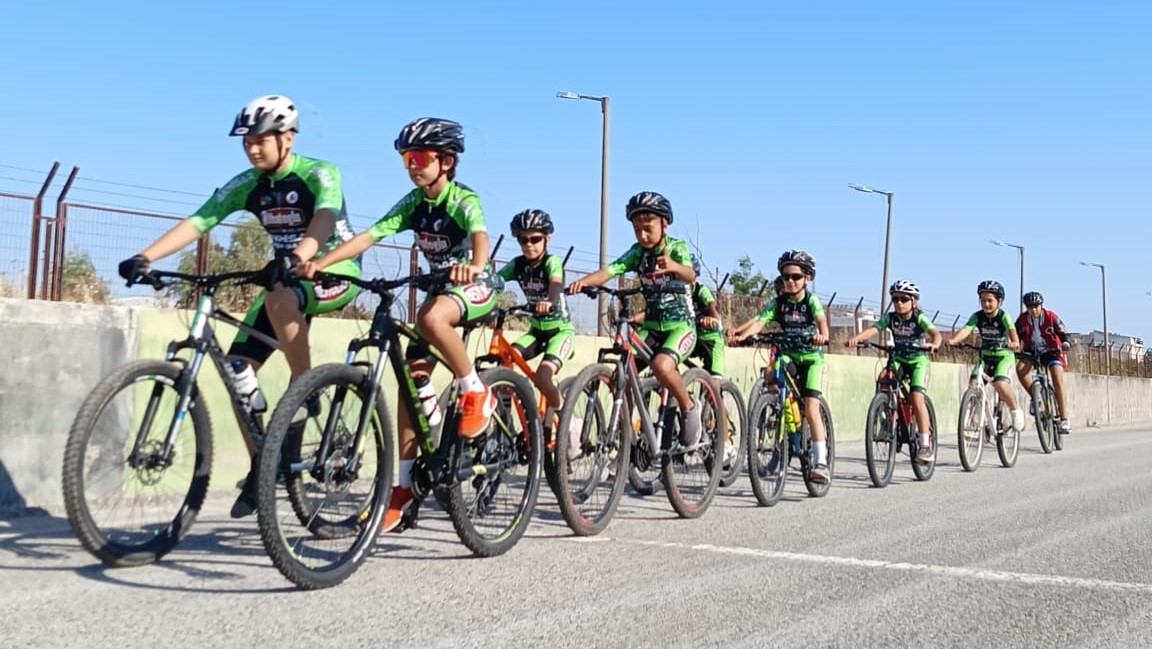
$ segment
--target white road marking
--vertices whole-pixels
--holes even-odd
[[[847,566],[858,568],[928,573],[955,578],[1036,585],[1132,592],[1152,594],[1152,584],[1114,581],[1056,575],[1050,575],[926,564],[922,564],[766,550],[753,548],[720,546],[708,544],[696,544],[622,539],[616,538],[621,543],[752,557],[764,559]],[[608,537],[588,537],[607,540]]]

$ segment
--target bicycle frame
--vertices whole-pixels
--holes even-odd
[[[180,427],[184,422],[191,404],[194,387],[205,356],[209,356],[221,377],[242,424],[240,431],[251,454],[262,446],[265,433],[262,417],[252,409],[245,396],[238,393],[229,377],[231,372],[226,354],[219,343],[210,321],[220,321],[236,327],[274,349],[278,348],[278,342],[220,309],[214,295],[220,284],[233,279],[251,279],[254,273],[242,272],[203,276],[197,276],[153,270],[150,283],[157,289],[172,285],[164,279],[171,279],[192,282],[205,288],[199,300],[185,339],[168,343],[165,361],[182,365],[181,382],[176,388],[179,394],[177,406],[159,455],[165,467],[170,463]],[[157,382],[150,396],[127,463],[133,468],[140,468],[144,460],[143,447],[158,408],[163,386]],[[185,349],[194,350],[191,359],[181,358],[178,353]],[[157,454],[147,454],[148,459],[155,459]]]

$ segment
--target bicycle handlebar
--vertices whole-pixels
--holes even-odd
[[[201,286],[212,286],[231,281],[237,281],[237,283],[258,283],[258,277],[261,271],[237,271],[225,273],[217,273],[200,275],[153,269],[127,281],[127,285],[142,284],[150,285],[158,291],[181,282],[185,282]]]
[[[890,354],[896,351],[896,347],[893,345],[884,345],[869,341],[865,341],[857,344],[858,347],[872,348],[877,350],[886,352]],[[909,348],[916,350],[930,352],[932,351],[932,347],[928,345],[918,345]]]
[[[642,285],[637,287],[625,289],[619,289],[603,286],[585,286],[581,288],[580,292],[586,296],[592,298],[596,297],[601,294],[607,294],[619,298],[642,294],[681,293],[682,289],[674,287]]]
[[[330,285],[347,282],[378,295],[383,295],[401,287],[413,285],[426,292],[448,281],[450,270],[444,269],[422,274],[417,274],[395,279],[386,279],[380,278],[367,280],[350,276],[317,271],[311,280],[321,285]]]
[[[734,346],[772,345],[785,346],[801,344],[808,345],[816,345],[810,337],[791,335],[780,332],[761,332],[735,344]],[[830,341],[826,341],[818,346],[826,347],[830,345]]]

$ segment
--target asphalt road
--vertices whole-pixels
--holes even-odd
[[[1027,437],[1016,468],[1002,469],[993,450],[977,473],[963,473],[953,445],[943,447],[937,473],[929,483],[915,483],[907,458],[902,455],[893,486],[880,490],[869,487],[860,444],[841,444],[834,485],[827,499],[809,499],[799,481],[790,482],[784,501],[772,509],[757,507],[744,478],[719,496],[701,520],[678,520],[661,492],[644,499],[627,495],[616,518],[603,535],[587,541],[570,536],[548,493],[528,534],[510,554],[495,559],[471,559],[440,512],[427,512],[419,529],[381,539],[375,554],[342,586],[319,592],[296,592],[266,558],[253,519],[232,522],[225,514],[231,498],[214,499],[183,545],[157,566],[107,571],[78,547],[61,515],[0,521],[0,635],[4,647],[492,647],[849,647],[1152,648],[1152,470],[1152,426],[1075,431],[1063,452],[1043,456],[1034,436]]]

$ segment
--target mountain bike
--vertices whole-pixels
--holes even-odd
[[[650,365],[654,353],[630,324],[629,296],[662,292],[660,287],[627,288],[585,287],[582,292],[592,298],[604,293],[617,298],[618,318],[612,346],[599,350],[598,363],[582,369],[567,389],[558,430],[572,432],[556,436],[555,454],[558,462],[566,462],[566,467],[557,467],[558,502],[566,522],[575,534],[583,536],[599,534],[613,517],[626,484],[625,477],[633,463],[643,471],[659,465],[665,491],[673,509],[683,518],[697,518],[706,512],[717,490],[722,467],[725,417],[722,404],[709,374],[695,367],[683,372],[684,385],[701,410],[702,436],[689,446],[680,442],[681,417],[677,407],[669,402],[669,390],[643,382],[638,375],[637,358]],[[645,405],[650,397],[655,399],[655,417]],[[579,448],[570,446],[579,429]],[[638,423],[638,431],[634,428],[633,415]]]
[[[979,378],[979,385],[968,387],[960,399],[958,426],[958,444],[961,463],[965,471],[972,472],[979,468],[984,445],[994,439],[1002,465],[1007,468],[1014,466],[1019,453],[1020,432],[1004,421],[1006,417],[1010,419],[1011,414],[1004,405],[993,385],[993,378],[986,373],[980,347],[963,342],[955,347],[976,351],[977,355],[974,371]]]
[[[1050,379],[1048,366],[1042,362],[1040,355],[1033,352],[1017,352],[1016,357],[1030,363],[1033,368],[1030,396],[1035,424],[1042,450],[1046,455],[1063,448],[1063,438],[1058,428],[1059,423],[1055,391]]]
[[[832,482],[812,482],[811,473],[814,466],[811,461],[812,435],[805,413],[806,407],[800,386],[798,369],[788,356],[777,351],[805,342],[781,333],[771,332],[758,334],[748,339],[747,344],[768,346],[770,351],[769,362],[761,371],[761,380],[757,381],[750,396],[745,437],[749,478],[758,503],[763,506],[774,506],[782,498],[791,458],[798,458],[805,487],[811,497],[824,497],[828,492]],[[827,435],[827,464],[830,476],[835,474],[835,437],[831,411],[824,397],[819,396],[820,412]],[[796,407],[792,416],[784,417],[784,408]]]
[[[866,461],[870,479],[875,487],[882,488],[890,483],[894,472],[896,457],[902,447],[906,447],[912,462],[913,473],[918,481],[928,481],[934,473],[938,443],[935,408],[926,392],[923,396],[931,427],[930,435],[933,458],[930,463],[920,463],[917,458],[921,446],[919,432],[910,393],[910,376],[906,376],[893,357],[895,349],[892,345],[882,345],[872,342],[863,342],[858,346],[873,348],[886,354],[886,363],[876,382],[876,390],[867,412],[865,434]]]
[[[278,342],[225,312],[215,298],[219,287],[230,284],[257,283],[258,273],[249,271],[203,275],[154,270],[127,284],[148,284],[160,291],[183,283],[202,291],[185,339],[170,342],[163,360],[151,359],[132,361],[106,376],[85,398],[68,433],[64,455],[62,481],[65,508],[70,525],[83,547],[106,565],[113,567],[137,566],[155,562],[176,547],[192,527],[207,495],[213,459],[213,432],[207,404],[197,380],[206,357],[220,375],[240,420],[242,435],[251,453],[260,450],[266,437],[262,416],[234,386],[228,359],[217,338],[213,323],[226,322],[274,349]],[[179,354],[190,349],[190,358]]]
[[[314,280],[321,283],[348,281],[380,297],[367,336],[350,341],[345,362],[318,366],[294,381],[274,411],[259,469],[259,526],[264,546],[283,575],[304,590],[336,586],[357,570],[375,540],[392,492],[395,445],[391,418],[381,389],[386,368],[390,364],[401,394],[398,407],[405,408],[416,432],[418,452],[412,471],[413,502],[401,527],[416,527],[419,504],[431,494],[444,507],[460,540],[477,556],[490,557],[508,552],[524,534],[536,504],[543,462],[541,428],[532,387],[524,377],[502,366],[479,375],[498,398],[488,430],[471,439],[459,437],[455,387],[451,389],[438,436],[427,422],[399,339],[420,340],[416,330],[391,316],[395,290],[412,285],[426,292],[444,284],[448,275],[441,271],[393,280],[364,280],[318,272]],[[307,480],[315,514],[302,526],[290,500],[286,504],[279,484]],[[283,444],[294,424],[301,427],[300,415],[306,413],[301,432],[316,439],[310,446]],[[364,350],[376,350],[375,360],[358,358]],[[308,409],[309,400],[319,401],[315,416]]]

